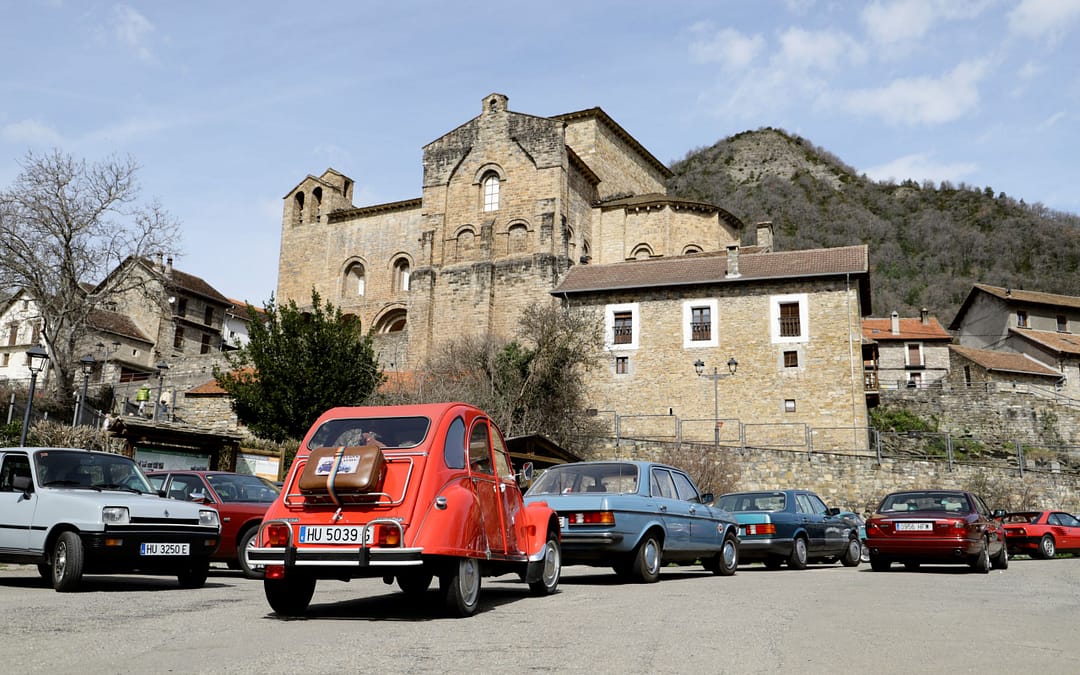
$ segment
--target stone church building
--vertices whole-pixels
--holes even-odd
[[[669,196],[664,185],[672,172],[599,107],[545,118],[511,111],[505,95],[493,93],[483,99],[479,115],[423,147],[423,187],[419,198],[369,206],[353,206],[354,180],[332,169],[304,179],[285,196],[277,293],[278,302],[310,306],[312,288],[376,334],[376,347],[387,372],[419,370],[444,338],[466,334],[512,334],[523,308],[546,301],[591,306],[606,326],[610,369],[593,383],[603,407],[614,406],[624,414],[641,413],[711,419],[704,437],[710,439],[719,404],[712,386],[693,375],[696,359],[711,365],[739,357],[738,391],[724,392],[743,401],[738,413],[747,418],[763,413],[784,423],[826,423],[832,427],[865,426],[866,406],[863,398],[860,317],[869,311],[868,268],[865,246],[838,254],[788,255],[773,253],[770,224],[757,227],[757,246],[740,246],[744,224],[718,206]],[[759,384],[770,390],[795,387],[755,406],[747,404]],[[724,305],[738,307],[740,320],[725,321]],[[618,323],[621,338],[636,330],[633,346],[614,337]],[[655,388],[650,383],[675,377],[679,385]],[[647,297],[659,310],[654,313],[639,302]],[[621,384],[612,390],[610,378],[618,376]],[[632,283],[621,283],[629,267]],[[746,270],[738,271],[740,249]]]

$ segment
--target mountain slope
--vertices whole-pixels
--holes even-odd
[[[782,130],[767,128],[745,132],[694,151],[672,166],[671,194],[718,204],[750,225],[767,219],[774,223],[777,250],[869,244],[874,316],[886,316],[896,309],[902,316],[916,316],[922,306],[948,324],[974,282],[1080,296],[1080,217],[1025,203],[990,188],[908,181],[898,184],[875,182],[861,176],[830,153]],[[752,243],[752,227],[744,235]]]

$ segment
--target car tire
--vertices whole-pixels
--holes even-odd
[[[659,538],[654,533],[647,533],[635,549],[633,556],[632,573],[633,578],[642,583],[653,583],[658,581],[663,553],[662,545]]]
[[[52,566],[46,563],[41,563],[37,565],[37,570],[40,576],[43,580],[51,582],[52,578]]]
[[[528,584],[532,594],[538,596],[550,595],[556,592],[561,576],[561,549],[557,533],[549,531],[544,550],[542,573],[539,579]]]
[[[399,587],[406,595],[415,596],[425,593],[429,588],[433,579],[433,574],[429,572],[420,571],[418,572],[409,572],[398,574],[396,580]]]
[[[1008,569],[1009,563],[1009,556],[1007,547],[1003,541],[1000,552],[996,556],[991,559],[991,565],[993,569],[1004,570]]]
[[[919,572],[921,565],[919,562],[905,562],[904,565],[905,570],[912,572]]]
[[[725,537],[720,551],[708,561],[705,567],[716,575],[723,576],[730,576],[734,574],[738,565],[738,549],[737,540],[734,535],[729,533]]]
[[[238,541],[237,552],[239,568],[241,569],[245,577],[252,579],[262,579],[264,575],[264,571],[262,566],[254,565],[249,564],[246,556],[248,549],[254,548],[257,544],[257,539],[259,528],[258,525],[251,527],[242,534]]]
[[[444,606],[451,615],[461,617],[468,617],[473,615],[477,610],[481,584],[479,561],[473,558],[461,558],[450,563],[446,572],[440,576],[439,584]]]
[[[797,536],[793,541],[792,550],[787,560],[787,564],[790,569],[801,570],[807,568],[807,542],[805,537],[801,536]]]
[[[316,585],[316,578],[301,574],[287,575],[284,579],[276,580],[264,579],[264,594],[269,604],[275,613],[282,616],[300,616],[305,612],[313,596]]]
[[[68,592],[76,590],[81,582],[84,563],[84,549],[80,538],[76,532],[63,532],[57,540],[54,546],[52,560],[51,573],[52,587],[59,592]]]
[[[1038,552],[1038,557],[1044,559],[1051,559],[1055,557],[1056,551],[1056,543],[1052,535],[1047,534],[1042,537],[1039,543]]]
[[[192,562],[189,567],[178,572],[177,576],[180,587],[188,589],[201,588],[205,583],[208,577],[210,564],[208,559],[199,561]]]
[[[890,570],[891,566],[891,561],[888,559],[871,555],[870,560],[871,569],[876,572],[886,572]]]
[[[870,562],[870,553],[868,548],[865,543],[861,543],[861,554],[860,558],[861,562],[868,563]]]
[[[846,567],[856,567],[861,563],[862,545],[857,537],[851,537],[843,554],[840,559],[841,564]]]
[[[975,555],[970,564],[973,571],[983,574],[988,574],[991,568],[991,564],[989,554],[989,545],[988,541],[984,540],[980,552]]]

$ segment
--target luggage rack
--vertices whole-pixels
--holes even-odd
[[[388,507],[400,505],[405,499],[414,468],[414,456],[405,456],[385,454],[384,459],[387,464],[395,464],[407,463],[408,465],[404,481],[399,495],[395,496],[385,492],[350,492],[346,490],[337,489],[337,495],[342,504],[357,504],[362,505]],[[335,505],[329,492],[303,492],[291,489],[298,481],[297,477],[302,473],[307,462],[306,458],[301,461],[293,475],[294,479],[288,486],[289,490],[284,494],[284,502],[286,506],[296,507],[304,505]],[[388,467],[387,474],[391,473]]]

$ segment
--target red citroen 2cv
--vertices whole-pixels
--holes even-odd
[[[409,594],[425,593],[436,577],[444,606],[452,615],[471,616],[477,609],[482,576],[518,573],[536,596],[555,593],[561,574],[560,531],[556,514],[544,502],[525,505],[501,432],[483,411],[462,402],[403,406],[334,408],[322,415],[304,437],[279,496],[264,515],[257,546],[247,549],[249,564],[265,567],[264,591],[271,608],[280,615],[299,615],[308,607],[318,580],[380,577]]]

